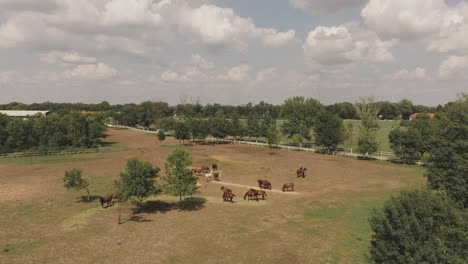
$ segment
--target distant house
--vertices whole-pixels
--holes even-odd
[[[411,114],[409,117],[409,119],[410,121],[414,119],[419,115],[426,115],[430,117],[431,118],[432,118],[436,115],[433,113],[413,113],[415,114]]]
[[[4,114],[11,117],[21,117],[25,118],[37,115],[39,114],[40,115],[46,116],[51,113],[49,112],[51,111],[40,111],[30,110],[32,111],[26,110],[0,110],[0,114]]]

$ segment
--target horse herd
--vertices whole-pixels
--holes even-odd
[[[258,190],[251,188],[244,194],[244,200],[248,199],[249,200],[254,200],[258,201],[260,196],[264,201],[267,194],[264,190]],[[234,199],[235,194],[233,194],[232,190],[227,188],[223,186],[221,189],[223,192],[223,201],[228,201],[233,202],[233,197]],[[257,181],[260,189],[266,189],[271,190],[272,186],[270,182],[264,179],[258,179]],[[284,183],[282,189],[283,192],[288,191],[294,191],[294,183]],[[307,169],[302,167],[297,170],[297,177],[305,178],[305,173]]]
[[[195,184],[199,178],[197,176],[203,173],[209,173],[205,175],[207,182],[209,177],[213,177],[215,180],[219,181],[219,173],[212,173],[208,166],[201,166],[201,168],[195,168],[191,170],[193,175],[195,173]],[[264,201],[267,194],[264,190],[258,190],[251,188],[244,194],[244,200],[254,200],[258,201],[260,196],[261,196]],[[102,209],[104,208],[104,204],[107,204],[106,208],[112,205],[112,199],[118,198],[117,194],[113,193],[108,195],[104,197],[99,197]],[[231,189],[225,188],[224,186],[220,188],[223,192],[223,201],[228,201],[233,202],[234,195]],[[258,179],[257,181],[260,189],[266,189],[271,190],[272,186],[270,182],[266,180],[262,179]],[[283,192],[288,191],[294,191],[294,183],[284,183],[282,189]],[[307,169],[302,167],[296,171],[297,177],[305,178],[305,173]],[[218,168],[217,164],[212,164],[212,170],[217,172]]]

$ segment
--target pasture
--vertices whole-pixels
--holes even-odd
[[[114,192],[113,182],[124,168],[127,158],[136,157],[151,162],[163,168],[166,157],[178,142],[169,137],[161,146],[155,136],[124,130],[108,130],[109,139],[125,146],[112,152],[58,157],[30,162],[28,158],[0,162],[0,263],[365,263],[371,234],[367,220],[369,212],[400,190],[425,184],[422,167],[398,165],[385,162],[355,160],[350,158],[238,145],[190,146],[184,147],[193,155],[193,166],[218,164],[221,182],[207,182],[200,178],[199,194],[187,199],[185,207],[180,209],[176,197],[161,196],[151,197],[143,207],[127,205],[122,208],[123,224],[117,225],[117,205],[102,209],[96,196]],[[80,167],[91,180],[90,190],[93,202],[83,202],[86,192],[65,191],[62,181],[64,170]],[[254,201],[243,200],[243,196],[250,186],[258,187],[257,182],[259,178],[271,181],[273,190],[267,192],[266,200]],[[233,204],[222,201],[222,186],[232,189],[236,196]],[[287,182],[295,182],[295,192],[283,193],[280,188]],[[296,178],[296,168],[307,167],[306,178]]]

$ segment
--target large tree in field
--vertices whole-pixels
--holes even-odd
[[[373,97],[368,97],[366,98],[362,97],[354,104],[357,114],[361,120],[360,133],[358,144],[358,152],[366,155],[374,153],[378,150],[378,144],[376,139],[376,135],[375,131],[379,129],[377,121],[378,115],[380,109],[378,104],[375,102]]]
[[[165,187],[166,194],[167,193],[174,196],[179,196],[181,202],[182,202],[182,197],[195,194],[197,190],[195,179],[190,170],[188,166],[192,164],[192,160],[191,155],[187,152],[181,149],[175,149],[167,158],[165,165],[166,173],[164,180],[167,184]]]
[[[465,263],[468,258],[468,214],[459,210],[455,204],[442,193],[434,193],[428,190],[406,191],[386,202],[383,208],[373,211],[369,220],[373,232],[370,250],[372,263],[455,263],[460,264]]]
[[[283,125],[283,133],[289,137],[293,137],[294,135],[299,134],[304,138],[310,140],[310,130],[317,122],[320,112],[324,109],[318,100],[310,98],[306,99],[303,97],[294,97],[286,100],[282,107],[282,117],[287,120]]]
[[[325,146],[328,149],[332,149],[336,148],[339,144],[343,143],[345,135],[345,131],[342,119],[335,115],[330,114],[328,111],[322,111],[318,119],[318,121],[314,128],[315,134],[316,143],[321,146]]]
[[[160,168],[152,165],[151,163],[142,161],[136,158],[128,159],[125,171],[120,173],[120,186],[119,193],[123,201],[130,200],[128,199],[135,198],[140,204],[147,198],[152,195],[156,195],[160,192],[160,188],[156,184],[155,180],[158,176],[159,171],[160,173]]]
[[[174,137],[180,141],[189,140],[190,138],[190,129],[187,123],[185,122],[179,122],[175,125],[174,132]]]
[[[277,144],[280,142],[281,136],[275,124],[270,124],[268,129],[266,133],[267,142],[270,147],[273,145]]]
[[[79,169],[74,169],[66,171],[63,179],[64,185],[65,188],[69,189],[80,190],[85,189],[87,192],[87,198],[88,202],[90,200],[89,187],[90,183],[89,180],[83,178],[82,175],[82,171]]]
[[[426,175],[430,185],[433,189],[446,191],[447,195],[464,208],[468,208],[468,94],[463,94],[460,99],[448,108],[446,113],[436,116],[434,123],[434,139],[432,143],[428,165],[428,169]]]
[[[160,128],[157,134],[157,137],[160,142],[161,145],[162,143],[165,139],[166,139],[164,131],[161,129]]]

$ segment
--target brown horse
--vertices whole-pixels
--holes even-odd
[[[307,169],[308,168],[302,168],[301,166],[301,168],[297,170],[297,177],[300,177],[305,178],[305,173]]]
[[[216,181],[220,181],[219,178],[219,173],[213,173],[214,180]]]
[[[232,204],[233,202],[234,195],[235,197],[236,195],[231,192],[224,192],[223,195],[223,199],[224,201],[228,201],[229,200]]]
[[[254,199],[258,201],[258,198],[256,190],[250,189],[249,192],[248,190],[244,196],[244,199],[245,201],[247,196],[248,198],[248,200]]]
[[[262,199],[265,200],[265,196],[267,196],[266,192],[262,190],[258,190],[252,189],[250,190],[255,192],[257,197],[260,196],[262,196]]]
[[[270,182],[266,180],[260,179],[258,180],[259,188],[262,188],[271,190],[272,187]]]
[[[203,172],[211,173],[210,172],[210,168],[209,167],[204,165],[205,166],[201,166],[202,173]]]
[[[103,207],[104,209],[104,203],[108,203],[107,204],[106,208],[110,206],[111,206],[112,202],[112,194],[106,196],[104,197],[99,196],[101,197],[99,197],[102,209]]]
[[[212,169],[213,171],[218,170],[218,167],[216,163],[215,163],[213,164],[212,165]]]
[[[200,175],[201,174],[203,170],[199,168],[195,168],[191,170],[193,175],[194,174]]]
[[[232,193],[232,190],[224,187],[223,185],[220,189],[225,193]]]
[[[283,192],[288,191],[290,191],[291,188],[293,192],[294,190],[294,183],[286,183],[285,185],[284,183],[282,190]]]

